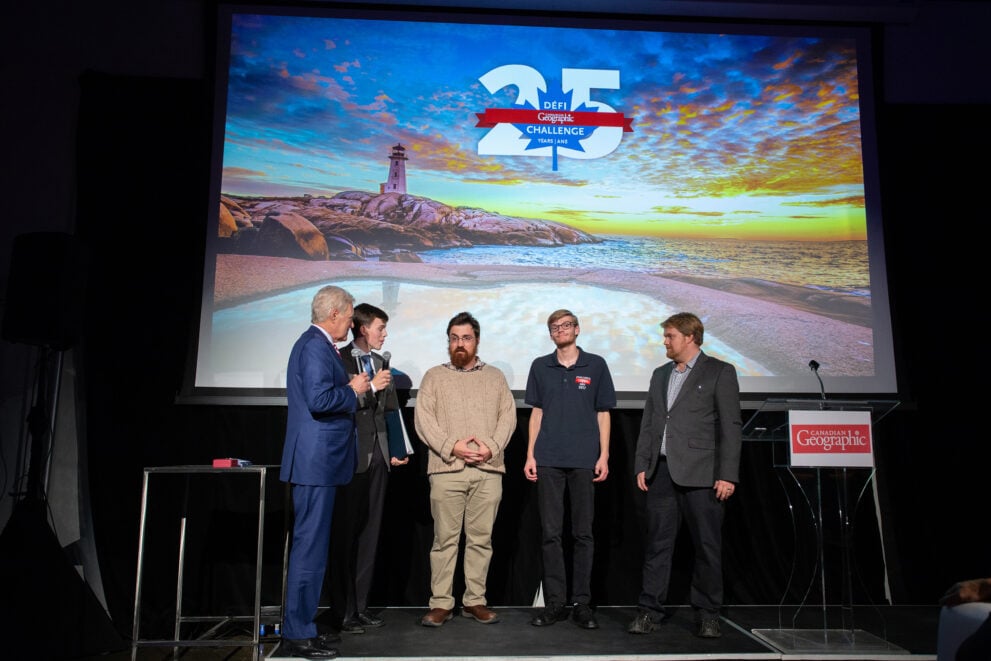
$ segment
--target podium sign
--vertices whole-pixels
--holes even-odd
[[[790,465],[794,467],[874,467],[871,415],[869,411],[792,410],[788,413]]]
[[[768,399],[763,402],[743,427],[745,440],[771,442],[771,459],[781,478],[796,540],[807,531],[800,529],[799,520],[807,517],[817,552],[809,573],[800,564],[807,556],[795,552],[784,596],[779,604],[778,629],[751,629],[753,633],[785,655],[800,655],[792,658],[818,658],[822,655],[842,654],[844,658],[883,658],[887,655],[905,655],[906,651],[873,634],[854,626],[854,576],[853,527],[859,502],[876,484],[874,477],[873,428],[900,403],[893,400]],[[827,568],[838,568],[838,598],[827,599],[830,583],[827,579]],[[802,597],[799,604],[787,604],[785,599],[795,586]],[[832,525],[838,535],[838,544],[826,544],[826,529]],[[836,487],[835,498],[827,500],[827,483]],[[821,626],[812,629],[802,626],[814,621],[821,615]],[[812,599],[817,586],[821,598],[817,606]],[[880,534],[880,510],[875,507]]]

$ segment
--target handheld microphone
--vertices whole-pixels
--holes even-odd
[[[821,395],[821,398],[824,402],[826,399],[825,390],[822,378],[821,377],[818,372],[820,365],[818,362],[814,360],[810,360],[809,365],[810,369],[814,372],[819,382]]]
[[[351,350],[352,357],[354,357],[356,365],[356,374],[360,374],[364,372],[364,369],[362,365],[361,358],[363,352],[356,347]]]
[[[391,352],[385,350],[381,355],[383,362],[382,369],[387,370],[390,368]]]

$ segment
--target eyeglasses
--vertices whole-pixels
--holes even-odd
[[[475,341],[475,337],[467,335],[463,336],[452,335],[448,337],[451,344],[456,344],[460,343],[465,344],[470,344]]]
[[[550,332],[552,333],[556,333],[563,330],[569,330],[577,325],[571,321],[567,321],[559,324],[554,324],[549,326]]]

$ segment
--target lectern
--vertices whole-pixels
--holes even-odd
[[[815,540],[811,571],[806,572],[807,582],[803,581],[797,544],[785,593],[779,605],[777,629],[752,629],[754,634],[786,654],[816,654],[851,653],[877,655],[906,653],[902,649],[877,636],[855,626],[853,603],[855,566],[852,546],[853,536],[851,509],[860,505],[869,489],[876,489],[873,455],[873,430],[899,403],[891,400],[839,400],[823,399],[767,399],[743,426],[746,440],[772,443],[771,457],[785,494],[795,538],[811,532]],[[839,581],[839,597],[830,608],[828,587]],[[827,555],[826,537],[830,528],[838,541]],[[802,595],[798,604],[786,605],[785,601],[794,589]],[[827,501],[829,484],[835,484],[835,501]],[[838,574],[827,581],[827,573],[837,566]],[[811,531],[801,525],[806,520],[810,521]],[[821,599],[813,599],[817,591]]]

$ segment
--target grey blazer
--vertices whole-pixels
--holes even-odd
[[[742,438],[738,380],[734,366],[700,352],[697,361],[682,386],[673,405],[669,409],[666,392],[674,361],[669,362],[655,369],[651,378],[635,452],[634,475],[644,471],[649,482],[657,468],[663,432],[667,429],[666,455],[672,480],[678,485],[686,487],[712,487],[716,479],[738,483]]]

